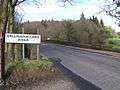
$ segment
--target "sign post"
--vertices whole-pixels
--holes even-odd
[[[22,44],[22,58],[24,61],[25,57],[25,46],[26,45]],[[24,35],[24,28],[22,28],[22,32]]]
[[[39,35],[29,34],[16,34],[6,33],[2,33],[0,34],[1,44],[1,49],[0,47],[1,51],[1,55],[0,58],[1,56],[0,67],[0,73],[1,71],[0,76],[0,80],[1,78],[3,82],[5,79],[5,43],[16,43],[23,44],[23,60],[25,58],[24,51],[25,51],[24,44],[38,44],[37,48],[38,46],[39,48],[39,45],[41,42],[41,36]],[[38,55],[39,53],[39,49],[38,47],[37,53],[38,51]],[[39,60],[39,54],[38,56],[37,54],[38,58]],[[23,28],[23,33],[24,33],[24,29]]]
[[[16,34],[6,33],[5,36],[5,42],[8,43],[12,43],[25,44],[40,44],[41,42],[41,36],[40,35],[30,34]]]
[[[5,42],[8,43],[16,43],[23,44],[22,47],[22,57],[24,61],[25,57],[25,49],[24,44],[37,44],[37,60],[39,60],[39,45],[41,42],[41,36],[40,35],[28,34],[14,34],[6,33],[5,36]],[[24,33],[24,28],[23,31]]]
[[[40,56],[39,49],[40,51],[40,45],[38,43],[37,48],[37,60],[39,60]],[[39,29],[37,29],[37,33],[39,36]]]

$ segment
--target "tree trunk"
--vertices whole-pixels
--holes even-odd
[[[10,13],[11,11],[10,16],[10,30],[7,32],[12,33],[14,32],[14,14],[15,6],[14,8],[11,4],[10,7]],[[14,52],[15,44],[9,44],[9,52],[8,53],[11,60],[14,61],[15,59],[15,53]]]
[[[3,32],[2,36],[1,49],[1,77],[4,82],[5,80],[5,33],[7,28],[8,16],[9,16],[8,13],[8,1],[6,0],[4,0],[2,6],[1,7],[1,11],[3,12],[1,12],[3,16],[3,18],[2,16],[3,21],[2,26],[4,28],[0,28],[2,29],[2,34]],[[3,14],[4,14],[5,15],[3,15]]]

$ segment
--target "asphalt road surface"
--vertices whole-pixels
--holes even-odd
[[[47,43],[48,44],[42,44],[41,47],[41,53],[46,56],[50,58],[58,58],[62,60],[61,63],[66,67],[78,75],[94,84],[99,87],[103,89],[101,90],[120,90],[120,59],[107,55],[100,54],[96,53],[89,52],[78,49],[76,49],[59,45]]]

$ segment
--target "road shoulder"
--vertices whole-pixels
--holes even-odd
[[[65,45],[55,44],[56,45],[65,47],[73,49],[85,51],[93,53],[98,53],[99,54],[111,56],[115,58],[120,58],[120,53],[108,51],[98,50],[92,49],[82,48],[78,47],[70,46]]]

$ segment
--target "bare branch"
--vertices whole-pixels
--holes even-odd
[[[118,19],[120,18],[120,16],[118,12],[120,11],[120,7],[118,6],[120,3],[120,1],[118,0],[112,0],[114,1],[110,3],[110,2],[105,4],[103,10],[104,11],[109,15]]]
[[[20,0],[22,1],[17,0],[19,1],[15,4],[18,5],[26,1],[27,0]]]

